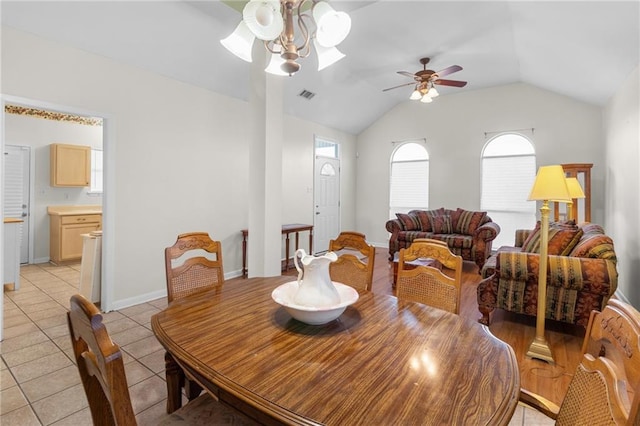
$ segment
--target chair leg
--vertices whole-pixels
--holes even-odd
[[[181,389],[185,383],[185,378],[184,373],[180,366],[176,362],[169,352],[165,352],[165,366],[167,390],[167,401],[166,410],[168,415],[179,409],[182,405]]]
[[[196,382],[185,376],[185,380],[184,384],[185,394],[189,401],[192,401],[200,395],[202,391],[202,387]]]

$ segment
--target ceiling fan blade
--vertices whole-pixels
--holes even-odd
[[[384,89],[382,90],[385,91],[386,91],[402,87],[410,85],[414,85],[417,83],[413,82],[409,82],[411,83],[407,83],[392,87]]]
[[[404,71],[399,71],[396,73],[412,78],[416,78],[416,75],[413,73],[408,72]]]
[[[435,73],[439,76],[445,76],[462,70],[463,69],[461,66],[457,65],[453,65]]]
[[[436,80],[432,82],[437,85],[450,86],[458,87],[462,87],[466,86],[467,82],[465,81],[450,80],[442,79],[436,79]]]

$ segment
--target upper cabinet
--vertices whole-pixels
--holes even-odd
[[[58,187],[85,187],[90,186],[91,166],[91,147],[89,146],[62,144],[51,144],[51,186]]]

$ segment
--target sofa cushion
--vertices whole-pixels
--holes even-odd
[[[404,230],[409,231],[421,231],[421,224],[419,220],[416,216],[409,214],[400,213],[396,213],[396,216],[400,222]]]
[[[438,215],[431,217],[431,228],[434,234],[451,234],[452,232],[451,216],[447,215]]]
[[[549,223],[548,244],[548,255],[559,255],[566,256],[572,251],[582,236],[584,231],[576,226],[566,223]],[[540,227],[540,222],[538,221],[534,230],[527,238],[524,242],[522,248],[522,252],[536,253],[540,253],[541,232]]]
[[[463,249],[470,249],[473,245],[473,238],[472,236],[456,234],[437,234],[433,233],[431,237],[433,239],[446,242],[450,249],[456,248]]]
[[[399,242],[410,243],[405,245],[408,246],[414,240],[418,238],[431,238],[434,234],[430,232],[416,231],[403,231],[398,234],[397,238]]]
[[[476,211],[468,211],[463,209],[457,208],[457,210],[451,214],[453,232],[459,234],[472,235],[483,222],[488,212]]]

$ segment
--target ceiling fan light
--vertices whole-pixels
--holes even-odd
[[[314,4],[313,9],[313,17],[317,27],[316,38],[319,44],[325,47],[333,47],[339,44],[346,38],[350,31],[351,25],[351,19],[347,13],[335,11],[328,3],[321,1]]]
[[[425,94],[420,100],[420,102],[425,103],[430,103],[434,100],[427,94]]]
[[[437,91],[435,87],[432,86],[428,91],[427,94],[429,97],[434,98],[438,96],[439,96],[439,92]]]
[[[232,53],[241,59],[248,62],[252,62],[252,47],[255,36],[248,28],[244,21],[241,21],[231,35],[220,41],[223,46]]]
[[[276,45],[273,49],[277,52],[272,54],[268,65],[265,69],[265,72],[275,75],[281,76],[285,76],[289,75],[280,67],[286,62],[281,56],[280,51],[280,46]]]
[[[284,27],[283,18],[280,9],[280,4],[278,0],[251,0],[245,6],[243,10],[243,20],[251,32],[258,38],[262,40],[274,40],[281,34]]]
[[[414,90],[410,96],[409,100],[417,100],[421,99],[422,95],[422,93],[417,89],[415,90]]]
[[[314,38],[314,44],[316,51],[318,59],[318,71],[319,71],[335,63],[346,56],[335,47],[327,47],[321,46]]]

